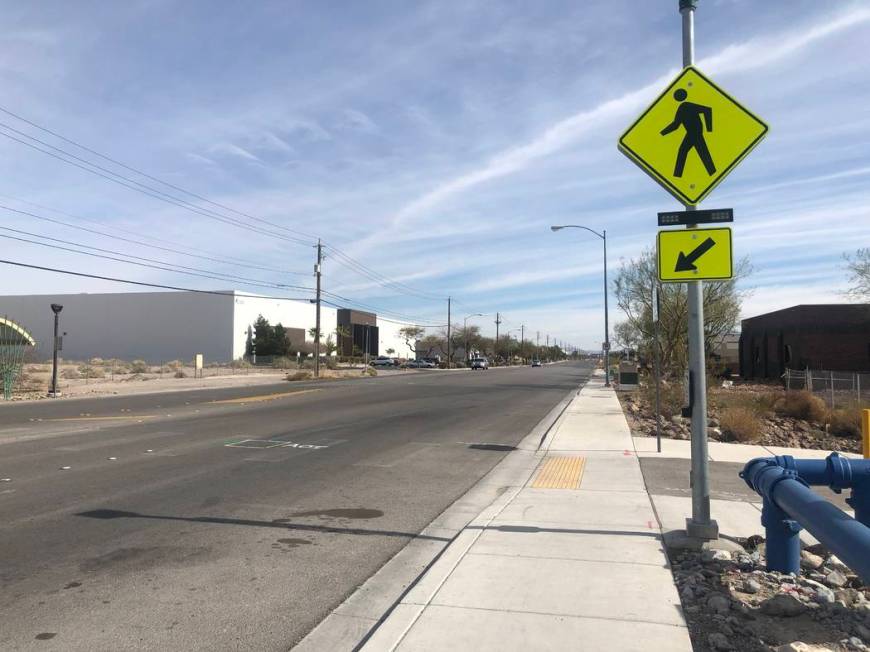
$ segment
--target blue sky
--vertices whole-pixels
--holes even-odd
[[[675,0],[391,2],[231,2],[128,0],[124,2],[4,2],[0,47],[0,106],[138,169],[238,210],[323,239],[371,268],[432,295],[457,297],[454,315],[488,313],[471,321],[491,333],[496,310],[505,316],[504,329],[526,327],[580,346],[596,347],[603,331],[600,241],[582,231],[549,232],[550,223],[577,223],[608,232],[611,274],[655,241],[656,212],[681,206],[616,150],[618,135],[680,69],[680,22]],[[696,19],[696,65],[771,125],[769,136],[706,200],[704,207],[734,207],[734,254],[749,257],[754,267],[744,317],[798,303],[841,302],[845,281],[842,254],[870,243],[870,98],[866,45],[870,38],[870,2],[701,0]],[[228,226],[122,187],[0,137],[0,204],[121,235],[142,234],[214,256],[287,271],[252,270],[131,245],[1,210],[3,226],[175,263],[275,282],[311,285],[312,248]],[[3,258],[146,281],[215,289],[259,288],[147,269],[2,239]],[[341,265],[332,254],[324,264],[324,287],[376,307],[436,323],[445,322],[445,303],[383,287]],[[123,290],[122,285],[2,267],[2,294]],[[0,123],[73,151],[72,147],[2,113]],[[611,324],[622,317],[612,301]]]

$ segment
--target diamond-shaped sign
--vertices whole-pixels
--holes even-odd
[[[689,205],[697,204],[758,144],[768,131],[768,126],[693,67],[685,68],[619,139],[619,149],[683,203]]]

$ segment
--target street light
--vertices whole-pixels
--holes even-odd
[[[57,391],[57,377],[58,355],[58,350],[59,314],[62,310],[63,306],[59,304],[51,304],[51,309],[54,314],[54,331],[53,354],[52,381],[49,396],[56,398],[58,394]]]
[[[610,349],[609,338],[608,303],[607,272],[607,252],[606,229],[600,233],[587,227],[579,225],[556,225],[550,227],[553,232],[566,228],[573,228],[582,229],[594,234],[603,240],[604,262],[604,297],[605,339],[604,343],[605,353],[605,386],[610,387],[610,377],[609,354]]]
[[[467,320],[472,317],[481,316],[485,315],[481,313],[475,313],[470,315],[469,315],[464,318],[464,329],[463,327],[465,338],[465,353],[466,363],[469,359],[468,348],[468,340],[469,342],[467,327]]]

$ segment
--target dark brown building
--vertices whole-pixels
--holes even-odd
[[[379,330],[377,324],[377,316],[373,313],[347,309],[337,309],[337,325],[339,330],[346,332],[347,336],[339,336],[337,341],[338,355],[344,357],[361,356],[367,354],[371,357],[376,357],[380,354],[378,349],[379,341]]]
[[[856,372],[870,372],[870,304],[834,304],[830,305],[800,305],[743,320],[740,341],[740,354],[741,374],[744,378],[778,378],[788,368],[796,370],[805,369]]]

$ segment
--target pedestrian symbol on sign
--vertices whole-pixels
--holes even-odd
[[[678,151],[674,173],[674,177],[682,177],[688,153],[694,149],[700,158],[708,174],[713,175],[716,170],[704,136],[704,127],[709,132],[713,131],[712,111],[710,107],[701,105],[686,101],[688,94],[686,90],[679,88],[673,94],[674,99],[680,103],[673,121],[660,132],[663,137],[683,126],[684,136]]]

